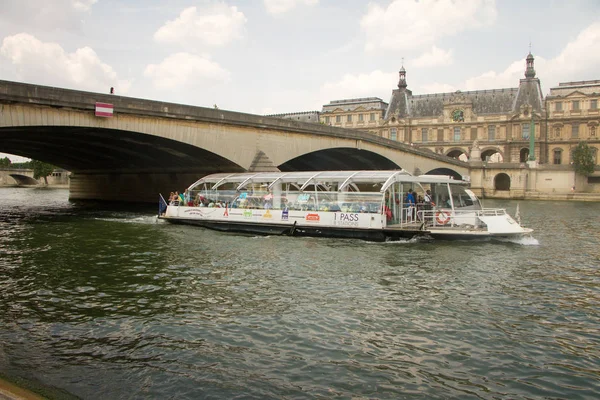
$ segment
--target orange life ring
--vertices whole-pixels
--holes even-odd
[[[443,225],[447,224],[450,220],[450,215],[447,213],[443,211],[440,210],[436,212],[436,220],[439,224]]]

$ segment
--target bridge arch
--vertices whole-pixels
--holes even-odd
[[[446,156],[452,158],[462,161],[468,161],[468,155],[467,153],[464,149],[456,147],[452,148],[447,151]]]
[[[498,173],[494,178],[494,186],[495,190],[503,191],[507,191],[510,190],[511,182],[510,176],[505,173]]]
[[[278,166],[279,170],[286,171],[334,170],[376,170],[399,169],[403,167],[385,157],[375,152],[353,148],[342,148],[344,147],[320,150],[309,153],[293,158]]]
[[[504,158],[504,155],[498,148],[494,147],[489,147],[482,149],[481,154],[482,161],[485,161],[489,163],[496,163],[503,162]]]
[[[29,176],[20,174],[7,174],[16,181],[17,185],[38,185],[39,183],[37,180]]]
[[[220,155],[199,147],[175,140],[141,133],[117,129],[55,126],[51,127],[30,126],[27,127],[0,128],[0,134],[6,142],[16,142],[10,148],[9,153],[43,161],[70,171],[96,171],[132,169],[138,171],[158,171],[168,169],[177,169],[212,172],[243,172],[242,167]]]
[[[464,178],[461,174],[454,170],[449,168],[437,168],[427,172],[425,175],[439,175],[452,176],[454,179],[461,180]]]

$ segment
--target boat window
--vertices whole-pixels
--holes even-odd
[[[472,191],[468,190],[466,187],[459,185],[451,185],[452,200],[454,205],[455,209],[461,208],[478,209],[482,209],[479,201]]]

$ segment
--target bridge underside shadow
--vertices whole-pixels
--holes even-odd
[[[307,171],[330,170],[372,170],[401,169],[398,165],[392,161],[378,154],[369,151],[361,150],[354,148],[335,148],[333,149],[322,150],[291,159],[277,167],[282,171]]]
[[[188,144],[151,135],[119,130],[79,127],[42,127],[10,128],[0,128],[0,151],[43,161],[70,171],[114,171],[118,170],[145,171],[174,171],[189,170],[208,173],[216,172],[243,171],[240,166],[216,154]]]

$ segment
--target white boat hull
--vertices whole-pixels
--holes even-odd
[[[222,231],[269,235],[310,236],[354,238],[377,241],[393,240],[418,236],[430,236],[435,238],[464,239],[524,236],[533,231],[520,226],[507,214],[484,217],[476,217],[486,224],[484,228],[471,225],[456,225],[460,218],[453,216],[450,223],[445,225],[427,224],[417,221],[409,224],[388,226],[384,215],[379,213],[356,213],[317,211],[241,209],[237,208],[170,206],[160,218],[173,223],[195,225]]]

